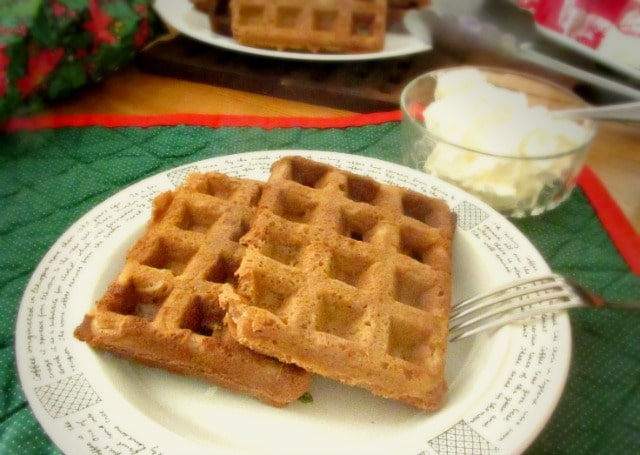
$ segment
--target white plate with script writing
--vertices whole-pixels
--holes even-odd
[[[218,33],[212,30],[210,21],[207,15],[195,9],[192,3],[188,0],[155,0],[153,5],[156,11],[163,20],[177,31],[193,39],[227,50],[264,57],[273,57],[283,59],[334,62],[346,62],[381,59],[406,56],[428,51],[432,48],[409,33],[404,27],[401,21],[389,25],[385,40],[385,45],[380,51],[367,53],[311,53],[273,50],[247,46],[240,44],[230,36]]]
[[[549,270],[547,264],[527,239],[502,216],[464,191],[412,169],[380,160],[334,152],[292,150],[242,153],[204,160],[165,171],[122,190],[84,215],[59,238],[37,267],[25,291],[18,314],[16,330],[16,354],[20,380],[33,413],[54,443],[67,454],[120,453],[168,454],[285,454],[289,453],[448,454],[472,453],[503,454],[522,452],[545,426],[562,392],[570,363],[570,323],[565,313],[548,316],[527,324],[516,324],[450,344],[446,374],[449,390],[446,405],[438,412],[422,411],[316,376],[311,385],[312,402],[298,401],[284,408],[273,408],[256,400],[197,380],[134,364],[94,350],[73,337],[73,331],[123,266],[125,253],[144,230],[154,196],[180,185],[188,173],[214,171],[266,181],[272,162],[285,155],[300,155],[446,200],[458,216],[454,245],[453,293],[455,301],[517,278]]]

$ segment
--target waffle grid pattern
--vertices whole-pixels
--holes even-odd
[[[237,274],[239,278],[236,295],[224,293],[220,301],[229,307],[233,335],[242,343],[256,350],[299,365],[313,372],[366,388],[379,395],[400,400],[427,409],[439,407],[446,387],[443,378],[450,302],[452,215],[444,202],[295,156],[275,163],[251,229],[241,242],[248,246]]]
[[[155,199],[152,218],[145,233],[128,253],[125,267],[104,296],[76,331],[76,336],[94,346],[103,348],[150,365],[189,375],[197,376],[234,390],[247,393],[274,405],[283,405],[296,399],[306,391],[310,375],[295,366],[283,365],[275,360],[258,354],[240,345],[231,338],[223,322],[225,312],[219,307],[218,296],[222,288],[232,285],[243,251],[237,240],[247,231],[261,192],[261,183],[237,179],[214,173],[189,175],[185,184],[176,191],[163,193]]]

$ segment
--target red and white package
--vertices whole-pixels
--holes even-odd
[[[640,0],[515,0],[521,8],[531,11],[538,26],[569,39],[580,45],[585,46],[594,51],[601,56],[617,64],[625,64],[640,70]]]

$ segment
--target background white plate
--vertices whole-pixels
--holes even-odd
[[[185,35],[197,40],[225,49],[254,55],[296,60],[325,61],[343,61],[372,60],[411,55],[429,50],[432,48],[411,35],[404,27],[400,21],[388,30],[384,47],[380,52],[367,53],[345,54],[317,53],[288,52],[250,47],[239,44],[231,37],[216,33],[212,31],[208,17],[195,9],[189,0],[155,0],[154,5],[155,10],[167,24]]]
[[[237,154],[205,160],[166,171],[126,188],[88,212],[60,237],[40,263],[27,286],[19,311],[16,330],[16,356],[22,387],[36,417],[56,445],[67,454],[114,453],[179,454],[244,453],[401,453],[408,454],[513,453],[522,451],[540,432],[556,405],[564,385],[570,361],[570,327],[567,314],[553,315],[531,324],[515,325],[451,344],[446,375],[450,387],[447,403],[440,412],[429,413],[373,396],[367,392],[321,378],[312,380],[313,403],[296,402],[281,410],[199,381],[140,366],[96,351],[73,338],[73,331],[122,266],[125,252],[140,235],[149,216],[151,201],[157,194],[181,184],[188,172],[217,170],[232,175],[266,180],[272,162],[284,155],[297,154],[445,199],[459,216],[454,245],[454,299],[462,298],[516,278],[548,270],[548,266],[527,239],[501,215],[465,192],[418,171],[375,159],[332,152],[296,151],[273,151]]]

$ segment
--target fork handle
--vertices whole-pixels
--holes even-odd
[[[600,296],[590,292],[580,286],[576,286],[574,282],[574,288],[581,296],[585,301],[598,308],[606,308],[618,310],[640,310],[640,300],[635,300],[623,302],[613,302],[606,300]]]
[[[631,310],[640,311],[640,301],[615,302],[605,301],[603,299],[603,304],[599,307],[620,310]]]

